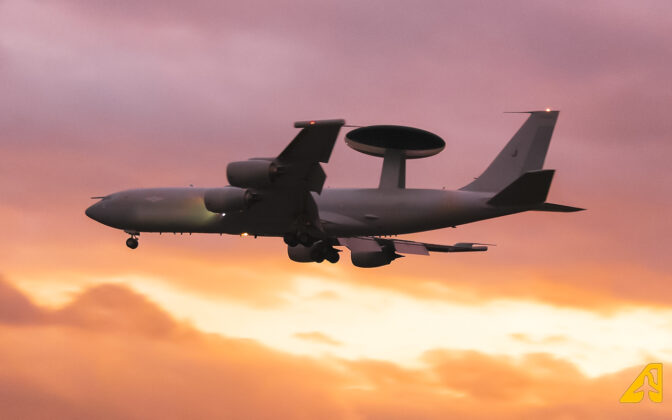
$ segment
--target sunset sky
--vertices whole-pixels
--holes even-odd
[[[672,402],[620,404],[619,397],[648,362],[672,362],[672,216],[672,117],[672,3],[665,1],[489,1],[298,1],[0,0],[0,418],[444,419],[449,418],[672,418]],[[346,253],[338,265],[290,262],[282,239],[142,234],[137,251],[124,246],[127,235],[97,223],[83,215],[92,197],[139,186],[225,186],[227,162],[278,154],[296,133],[293,121],[343,117],[350,125],[397,124],[424,128],[446,139],[446,149],[438,156],[408,163],[408,187],[457,189],[479,175],[526,118],[505,112],[550,108],[561,110],[545,166],[557,170],[548,201],[589,209],[578,214],[528,213],[404,237],[438,244],[466,241],[496,243],[487,253],[410,256],[378,269],[353,268]],[[348,149],[341,134],[327,166],[326,188],[377,186],[381,161]]]

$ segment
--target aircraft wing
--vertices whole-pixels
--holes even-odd
[[[283,151],[276,158],[255,158],[250,160],[272,161],[275,178],[270,185],[254,188],[254,193],[261,199],[249,210],[252,215],[268,218],[273,217],[289,224],[286,231],[299,230],[306,230],[316,237],[322,237],[324,231],[319,219],[317,206],[311,192],[321,193],[326,178],[326,174],[320,164],[328,162],[341,127],[345,124],[345,120],[325,120],[296,122],[294,126],[302,129]],[[238,163],[231,163],[227,169],[227,175],[232,186],[248,187],[236,184],[229,173],[229,167]],[[245,161],[240,163],[245,165],[249,163]]]
[[[451,245],[444,245],[434,244],[405,240],[374,237],[354,237],[352,238],[338,238],[339,244],[349,248],[351,252],[378,252],[384,249],[394,249],[395,253],[402,254],[429,255],[430,252],[468,252],[487,251],[489,244],[462,242]]]
[[[319,162],[328,163],[331,154],[340,129],[346,122],[341,119],[334,120],[304,121],[294,123],[295,127],[303,128],[287,147],[277,156],[276,160],[282,171],[282,176],[278,178],[276,187],[299,189],[321,193],[326,176]]]

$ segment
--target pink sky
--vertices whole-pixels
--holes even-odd
[[[17,287],[41,306],[75,305],[75,296],[103,283],[120,283],[160,305],[168,316],[193,324],[193,329],[221,334],[223,342],[240,338],[232,326],[212,323],[227,312],[200,312],[198,302],[217,302],[239,316],[256,317],[263,309],[270,324],[294,317],[292,302],[312,287],[341,296],[332,310],[353,311],[342,296],[399,299],[396,309],[361,312],[362,317],[392,317],[415,305],[466,305],[474,316],[500,300],[536,305],[527,315],[556,317],[556,310],[582,311],[592,322],[633,308],[662,316],[660,331],[669,331],[672,294],[668,239],[672,236],[670,155],[672,45],[669,41],[672,7],[668,2],[364,2],[317,2],[119,1],[5,1],[0,3],[0,209],[0,274],[9,288]],[[433,242],[479,241],[499,244],[483,255],[408,257],[382,269],[363,271],[344,262],[336,266],[299,265],[288,261],[282,240],[144,236],[136,253],[124,248],[125,235],[88,220],[83,213],[92,197],[135,186],[224,186],[227,162],[278,153],[294,136],[293,120],[344,117],[349,124],[405,124],[429,130],[446,139],[446,151],[422,162],[409,162],[408,184],[412,187],[458,188],[479,174],[525,119],[501,112],[548,108],[562,110],[546,163],[557,170],[549,201],[589,208],[578,214],[529,213],[411,237]],[[340,410],[286,412],[286,418],[318,416],[319,411],[338,412],[334,418],[388,418],[378,406],[408,388],[379,385],[389,369],[396,385],[410,381],[417,399],[408,400],[409,418],[423,417],[419,409],[444,389],[427,372],[461,358],[483,360],[481,374],[504,368],[523,374],[519,362],[547,360],[553,368],[575,370],[561,387],[602,381],[617,394],[626,388],[629,376],[648,361],[644,342],[638,359],[615,351],[616,359],[595,378],[583,363],[552,347],[498,347],[488,354],[475,340],[472,347],[416,339],[423,369],[406,366],[401,354],[382,354],[363,336],[333,337],[342,326],[291,333],[285,341],[249,321],[260,359],[270,351],[283,369],[298,362],[293,358],[311,357],[310,382],[334,398]],[[348,148],[340,138],[326,168],[328,187],[375,186],[381,164]],[[89,326],[74,333],[60,323],[44,325],[42,320],[8,327],[0,316],[1,333],[30,347],[33,332],[86,348],[88,333],[104,338],[109,330]],[[285,343],[320,339],[327,348],[329,339],[347,373],[333,371],[332,359]],[[22,392],[36,400],[60,383],[41,383],[37,373],[20,370]],[[513,417],[529,407],[524,399],[507,406],[508,393],[493,393],[494,412]],[[47,355],[29,352],[22,356],[17,343],[0,356],[0,363],[15,360],[21,367]],[[368,398],[338,391],[356,377],[374,388]],[[576,417],[592,417],[590,401],[568,394]],[[202,368],[237,363],[216,350],[200,362]],[[587,360],[603,350],[598,334],[585,342]],[[550,413],[562,413],[562,401],[543,395],[538,397]],[[100,371],[92,380],[113,384],[130,379]],[[672,360],[672,352],[665,341],[649,354]],[[325,320],[329,310],[306,306],[307,316]],[[241,375],[255,375],[255,355],[241,367]],[[632,342],[635,326],[608,340]],[[523,382],[539,387],[554,381],[541,375]],[[394,336],[381,334],[378,340],[404,348]],[[0,394],[13,386],[0,375]],[[73,384],[69,398],[86,391]],[[163,346],[143,337],[141,346]],[[192,395],[179,404],[200,404]],[[468,413],[475,399],[458,408]],[[65,375],[77,367],[64,362]],[[469,380],[451,386],[470,388]],[[614,415],[629,416],[613,405]]]

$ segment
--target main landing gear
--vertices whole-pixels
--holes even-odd
[[[136,249],[138,247],[139,243],[138,238],[137,240],[138,233],[128,233],[132,236],[126,240],[126,244],[128,248],[132,249]]]
[[[300,232],[298,233],[288,233],[283,236],[284,241],[288,246],[288,253],[291,260],[298,262],[312,262],[321,263],[325,260],[333,264],[338,262],[340,258],[339,251],[331,243],[337,243],[328,239],[319,239],[312,237],[305,233]]]
[[[310,258],[315,262],[320,263],[326,260],[331,263],[337,263],[340,258],[338,251],[333,247],[321,241],[319,241],[313,245],[310,251]]]
[[[316,239],[311,237],[310,235],[305,232],[300,232],[298,233],[286,233],[283,237],[284,242],[288,245],[292,247],[296,246],[299,244],[309,247],[313,245],[316,241]]]

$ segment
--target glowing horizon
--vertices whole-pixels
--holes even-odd
[[[589,378],[619,371],[625,366],[644,365],[649,358],[665,360],[672,358],[672,336],[666,335],[672,311],[633,305],[623,307],[609,314],[543,304],[524,300],[498,299],[476,305],[450,301],[430,302],[410,298],[401,293],[353,286],[318,277],[295,279],[293,289],[284,293],[285,303],[275,308],[253,307],[237,302],[172,288],[159,278],[133,276],[104,278],[90,284],[120,284],[142,293],[178,319],[187,322],[201,331],[231,337],[248,338],[289,353],[317,357],[337,357],[351,360],[366,359],[384,360],[408,367],[418,366],[424,353],[443,347],[516,357],[539,352],[570,361]],[[51,298],[60,294],[59,299],[48,302],[54,309],[66,305],[73,299],[73,294],[55,289],[44,294]],[[639,340],[647,343],[647,354],[640,354],[641,346],[626,333],[637,328]],[[295,336],[304,333],[320,333],[323,338],[313,341]],[[394,325],[394,329],[385,328],[386,323]]]

